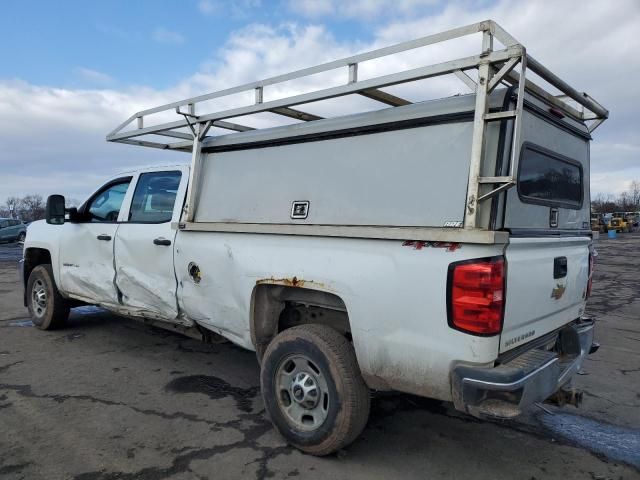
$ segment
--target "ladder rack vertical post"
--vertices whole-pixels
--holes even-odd
[[[348,79],[348,83],[354,83],[358,81],[358,64],[356,63],[352,63],[348,65],[348,71],[349,75]]]
[[[199,181],[201,177],[202,155],[202,140],[200,137],[200,133],[203,127],[200,123],[195,125],[195,133],[193,141],[191,165],[187,193],[187,197],[182,216],[181,222],[185,223],[194,221],[196,203],[196,199],[198,195],[199,185]]]
[[[522,119],[523,115],[526,80],[527,59],[526,50],[522,46],[522,56],[520,62],[520,66],[521,70],[518,83],[518,91],[515,111],[517,112],[514,121],[514,126],[513,139],[511,151],[510,168],[508,175],[515,178],[516,174],[516,163],[519,156],[521,141]]]
[[[479,191],[479,178],[480,174],[484,148],[485,116],[487,112],[488,98],[488,87],[490,71],[490,66],[488,62],[484,61],[478,66],[478,79],[476,89],[476,96],[471,154],[468,182],[468,186],[464,220],[464,229],[474,229],[477,225],[478,199]],[[486,29],[483,33],[482,50],[484,54],[490,53],[492,47],[493,41],[491,33]]]

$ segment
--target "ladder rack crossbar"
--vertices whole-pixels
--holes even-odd
[[[225,119],[284,108],[337,97],[383,87],[395,85],[450,73],[455,71],[473,68],[481,61],[486,64],[503,62],[515,56],[520,55],[520,49],[516,47],[511,47],[507,49],[492,52],[486,55],[478,55],[413,69],[360,81],[348,84],[315,91],[275,100],[198,116],[196,121],[202,123],[211,120],[217,121]],[[108,140],[115,141],[141,135],[150,134],[160,130],[168,130],[188,126],[186,119],[180,121],[172,122],[110,134]]]
[[[471,89],[475,89],[474,82],[464,71],[477,68],[487,61],[487,51],[478,56],[446,62],[437,65],[451,64],[451,68],[434,69],[427,77],[419,75],[419,70],[436,66],[424,67],[389,75],[363,81],[357,81],[357,64],[482,32],[494,37],[505,47],[505,51],[515,52],[523,49],[519,42],[491,19],[409,41],[359,54],[265,79],[218,91],[185,99],[137,112],[107,135],[107,141],[117,141],[187,127],[187,119],[144,127],[144,119],[149,116],[187,106],[193,115],[195,122],[214,121],[214,126],[236,131],[246,131],[253,128],[240,125],[222,123],[222,119],[240,115],[268,111],[303,121],[318,120],[319,116],[291,109],[294,105],[355,93],[392,106],[408,105],[412,102],[380,90],[380,88],[439,75],[454,74],[466,83]],[[196,107],[207,101],[253,90],[262,98],[264,87],[282,83],[337,69],[346,66],[349,71],[348,88],[328,96],[321,95],[326,89],[278,100],[277,106],[270,108],[241,108],[195,116]],[[526,55],[527,68],[561,91],[563,95],[586,108],[596,120],[608,118],[608,111],[591,97],[576,90],[532,57]],[[517,73],[511,71],[519,61],[518,55],[511,55],[506,62],[500,63],[493,59],[490,63],[498,63],[499,72],[490,80],[489,93],[502,80],[516,82]],[[585,113],[579,112],[565,102],[537,87],[536,91],[545,93],[545,98],[554,97],[555,105],[582,120]],[[383,79],[398,76],[397,80],[389,83]],[[452,67],[460,60],[467,60],[456,68]],[[273,103],[260,101],[257,105],[273,105]],[[533,84],[527,83],[527,90]]]

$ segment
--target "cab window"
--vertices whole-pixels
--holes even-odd
[[[129,222],[146,223],[163,223],[171,221],[178,188],[180,184],[181,176],[181,171],[166,171],[162,172],[153,172],[140,174],[133,197],[129,215]]]
[[[88,204],[87,211],[89,215],[89,221],[94,222],[116,222],[127,190],[130,183],[130,179],[119,182],[110,184],[93,197]]]

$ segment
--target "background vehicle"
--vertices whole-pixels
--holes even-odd
[[[614,230],[619,233],[628,232],[629,230],[629,225],[625,216],[623,212],[615,212],[612,216],[609,223],[609,229]]]
[[[608,230],[608,225],[603,215],[601,214],[591,213],[591,230],[596,231],[600,233],[606,233]]]
[[[478,416],[513,417],[533,403],[562,393],[592,347],[594,320],[583,317],[592,274],[589,186],[589,144],[593,130],[608,116],[607,110],[548,71],[496,23],[488,21],[288,74],[139,112],[108,135],[107,140],[191,153],[191,165],[136,170],[113,177],[78,209],[65,209],[63,196],[48,197],[46,222],[35,222],[29,230],[23,265],[25,300],[35,324],[44,330],[64,324],[70,308],[82,301],[207,340],[218,334],[258,354],[264,403],[274,425],[291,444],[314,455],[326,455],[352,442],[365,427],[369,411],[369,390],[396,390],[453,402],[457,409]],[[358,64],[475,32],[483,36],[482,54],[358,81]],[[458,75],[475,93],[426,102],[409,101],[381,88],[448,74]],[[264,88],[341,67],[348,71],[348,83],[265,102]],[[348,95],[365,97],[387,107],[330,118],[313,112],[313,103]],[[256,102],[222,111],[199,112],[210,99],[249,91]],[[584,113],[523,78],[530,69],[584,107]],[[263,113],[285,117],[285,122],[265,128],[250,126],[251,115]],[[153,124],[154,115],[175,111],[184,120]],[[478,69],[478,84],[462,71]],[[226,135],[208,135],[213,129],[233,131]],[[493,50],[493,36],[506,48]]]
[[[627,224],[628,230],[629,231],[633,231],[638,228],[639,224],[639,217],[633,212],[626,212],[624,218]]]
[[[8,218],[0,218],[0,242],[5,242],[24,241],[26,237],[27,226],[22,221],[14,219]]]

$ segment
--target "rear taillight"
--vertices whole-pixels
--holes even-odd
[[[592,282],[594,267],[594,257],[593,253],[589,253],[589,262],[588,281],[585,299],[590,297],[591,296],[592,286]]]
[[[488,336],[497,334],[501,332],[503,323],[505,285],[505,263],[503,257],[487,258],[451,264],[449,268],[448,287],[448,322],[451,327],[471,334]]]

